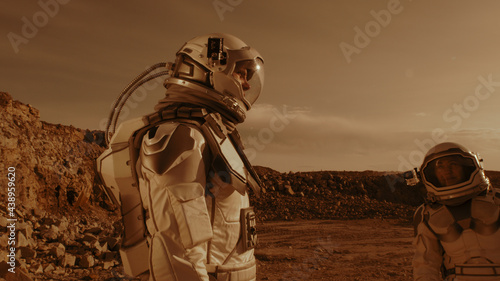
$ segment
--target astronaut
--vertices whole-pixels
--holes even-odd
[[[160,120],[143,135],[136,167],[149,238],[149,268],[150,280],[242,280],[256,280],[256,267],[253,249],[256,243],[255,213],[249,203],[249,194],[259,194],[260,187],[258,177],[243,153],[241,142],[235,127],[245,120],[246,113],[261,93],[264,76],[263,60],[259,53],[239,39],[229,34],[210,34],[190,39],[179,50],[169,78],[165,80],[166,96],[155,106],[155,114],[149,116],[149,120]]]
[[[413,260],[413,266],[414,280],[461,280],[500,280],[500,215],[500,195],[497,189],[493,188],[484,173],[479,156],[459,144],[449,142],[436,145],[426,155],[420,170],[420,179],[426,187],[427,193],[426,202],[418,208],[414,215],[415,237],[414,243],[415,253]]]

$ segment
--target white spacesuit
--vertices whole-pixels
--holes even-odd
[[[263,60],[259,53],[236,37],[226,34],[210,34],[195,38],[185,43],[178,52],[175,63],[168,64],[170,77],[165,80],[166,95],[155,108],[155,112],[134,123],[123,123],[114,135],[108,152],[103,154],[98,162],[103,178],[108,178],[108,187],[130,181],[130,177],[123,181],[117,174],[118,168],[107,168],[112,161],[116,165],[119,153],[126,147],[137,147],[130,150],[132,169],[139,186],[140,202],[125,194],[128,189],[120,188],[125,230],[122,258],[126,271],[133,276],[144,272],[144,266],[137,265],[147,258],[150,280],[215,280],[248,281],[256,279],[256,267],[253,249],[256,243],[255,213],[249,203],[249,192],[258,195],[260,188],[258,177],[242,151],[242,145],[235,126],[244,121],[246,112],[261,93],[264,77]],[[141,256],[144,252],[143,232],[147,237],[149,256]],[[147,231],[141,229],[138,217],[143,217]],[[123,208],[124,202],[130,207]],[[133,192],[129,184],[128,191]],[[134,203],[127,203],[129,199]]]
[[[414,242],[416,252],[413,261],[414,280],[458,280],[500,280],[500,215],[500,195],[496,189],[492,188],[488,179],[485,175],[478,155],[455,143],[443,143],[437,145],[427,153],[420,170],[420,178],[425,186],[428,194],[427,202],[419,207],[415,213],[414,219],[416,236]]]

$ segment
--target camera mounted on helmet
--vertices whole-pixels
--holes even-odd
[[[209,63],[213,65],[214,66],[217,62],[221,65],[226,65],[227,61],[226,59],[227,57],[227,53],[223,51],[224,47],[223,42],[224,42],[224,38],[208,38],[207,49],[207,58],[209,59]]]

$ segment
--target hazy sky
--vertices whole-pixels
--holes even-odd
[[[265,60],[265,90],[240,129],[252,162],[282,171],[339,170],[401,170],[420,165],[423,155],[433,145],[444,140],[458,142],[482,154],[486,169],[500,170],[500,51],[500,1],[412,0],[265,1],[261,0],[117,1],[40,0],[36,1],[13,1],[1,10],[0,71],[1,91],[7,91],[16,99],[40,109],[42,120],[87,129],[102,129],[111,105],[120,92],[135,76],[154,63],[174,60],[174,54],[184,42],[195,36],[215,32],[232,33],[260,51]],[[134,97],[124,113],[130,118],[149,112],[164,92],[160,80],[149,85],[152,90]]]

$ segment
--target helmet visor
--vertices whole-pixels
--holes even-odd
[[[257,59],[239,61],[235,63],[235,66],[231,74],[241,86],[243,91],[243,95],[242,99],[247,103],[249,107],[256,101],[260,94],[262,90],[264,79],[264,66],[262,60],[255,58]]]
[[[438,188],[443,188],[452,186],[466,182],[470,180],[474,172],[478,168],[475,164],[474,159],[458,154],[444,156],[434,159],[427,164],[423,170],[425,180]]]

